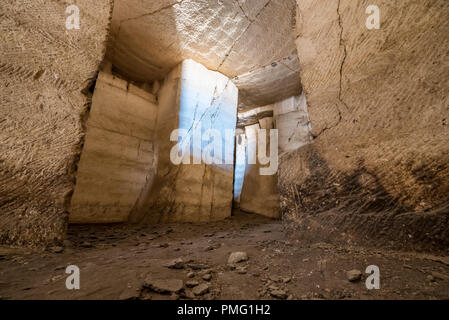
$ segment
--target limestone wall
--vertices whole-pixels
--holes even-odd
[[[131,216],[131,221],[164,222],[187,222],[210,221],[223,219],[231,215],[233,195],[233,164],[206,164],[194,153],[208,144],[204,140],[199,148],[195,147],[191,138],[201,124],[200,137],[209,129],[217,129],[223,136],[222,144],[223,146],[221,162],[230,157],[233,162],[238,92],[234,84],[226,77],[217,72],[210,71],[192,60],[185,60],[182,64],[171,71],[164,81],[158,95],[159,99],[157,129],[158,153],[159,153],[157,174],[154,184],[145,188]],[[188,131],[188,139],[191,143],[191,151],[190,164],[174,164],[170,158],[171,149],[176,145],[176,141],[170,141],[170,137],[174,129],[183,129]],[[226,129],[231,130],[231,147],[225,150],[224,134]]]
[[[270,175],[262,175],[260,171],[261,165],[257,156],[260,151],[258,148],[259,129],[265,129],[267,133],[266,140],[267,138],[267,155],[270,155],[270,135],[269,130],[273,128],[273,117],[268,117],[259,120],[259,124],[250,125],[245,127],[245,131],[247,146],[247,159],[253,157],[253,160],[248,160],[246,166],[242,190],[240,197],[240,209],[243,211],[258,214],[272,218],[280,218],[279,195],[277,184],[277,173]]]
[[[393,3],[386,0],[298,0],[296,40],[302,75],[302,84],[307,97],[310,118],[315,139],[313,143],[287,155],[281,159],[280,180],[281,204],[292,233],[304,239],[315,239],[390,246],[397,248],[436,250],[449,247],[448,214],[449,206],[449,128],[447,124],[449,99],[447,51],[449,44],[449,3],[445,0],[407,0]],[[379,30],[368,30],[364,24],[368,16],[364,11],[372,3],[380,7],[381,26]]]
[[[294,96],[289,98],[267,106],[252,109],[238,114],[239,119],[238,124],[244,125],[245,133],[245,150],[246,154],[245,165],[242,170],[238,167],[242,172],[236,172],[236,180],[243,180],[240,196],[237,199],[241,210],[248,212],[259,214],[273,218],[281,218],[279,201],[278,180],[278,173],[266,176],[260,174],[260,168],[264,168],[257,159],[255,163],[249,163],[248,159],[251,153],[257,151],[251,150],[257,146],[258,130],[263,129],[269,130],[274,129],[278,130],[278,138],[277,145],[279,158],[287,152],[295,150],[311,142],[310,122],[308,115],[306,99],[304,94],[298,96]],[[267,137],[268,144],[267,151],[269,155],[271,140],[268,132]],[[272,116],[267,116],[271,112]]]
[[[74,195],[71,202],[70,223],[106,223],[127,221],[128,216],[143,188],[146,183],[152,184],[156,169],[156,147],[154,141],[157,116],[157,105],[153,95],[125,81],[105,72],[101,72],[97,80],[88,121],[86,141],[81,158],[77,175],[77,182]]]
[[[285,152],[293,151],[311,142],[312,138],[311,131],[311,124],[309,118],[305,93],[301,95],[292,97],[276,103],[273,106],[275,126],[279,131],[279,142],[278,140],[279,152],[281,155]]]
[[[33,0],[2,0],[0,7],[0,26],[2,31],[0,35],[0,238],[1,244],[26,245],[46,245],[55,242],[62,242],[68,218],[69,205],[74,186],[76,168],[85,130],[84,121],[89,101],[86,93],[104,55],[112,4],[110,0],[80,0],[75,2],[80,10],[80,29],[66,30],[66,20],[69,15],[65,13],[68,3],[54,0],[37,1]]]
[[[244,181],[246,166],[247,162],[246,151],[246,138],[245,131],[241,128],[237,128],[236,133],[236,147],[235,158],[234,181],[234,207],[239,207],[241,194]]]

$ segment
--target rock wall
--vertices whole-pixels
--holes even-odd
[[[74,186],[76,167],[83,140],[85,118],[89,102],[88,97],[81,92],[89,87],[104,55],[112,6],[112,2],[108,0],[80,0],[75,2],[80,10],[80,29],[66,30],[66,20],[69,15],[65,13],[69,3],[52,0],[41,1],[27,0],[3,0],[0,6],[1,25],[0,53],[0,138],[2,142],[0,148],[0,243],[14,245],[45,245],[55,242],[62,242],[67,222],[69,205]]]
[[[191,222],[220,220],[230,216],[232,211],[233,191],[233,164],[237,108],[238,91],[234,84],[228,78],[217,72],[210,71],[192,60],[185,60],[166,77],[158,95],[158,113],[157,128],[158,154],[158,167],[156,176],[153,186],[146,186],[130,218],[134,222],[140,221],[153,223],[158,222]],[[222,152],[220,156],[216,155],[217,161],[223,163],[226,157],[231,159],[231,164],[206,164],[196,152],[205,151],[208,143],[205,134],[209,129],[216,129],[222,135],[219,139],[222,145]],[[183,129],[188,133],[184,142],[189,141],[190,156],[183,157],[190,163],[175,164],[170,157],[171,151],[178,141],[171,141],[172,132],[177,129]],[[199,132],[200,146],[194,143]],[[224,148],[227,138],[230,143],[229,148]],[[229,136],[225,137],[225,130],[230,130]]]
[[[325,240],[390,246],[394,248],[424,250],[446,250],[449,245],[449,143],[449,107],[449,65],[447,61],[447,49],[449,45],[449,3],[445,0],[407,0],[393,3],[385,0],[298,0],[296,40],[302,75],[302,82],[307,98],[315,142],[282,157],[279,183],[283,213],[292,234],[305,240]],[[380,8],[381,25],[379,30],[368,30],[364,24],[369,15],[364,12],[372,3]]]
[[[87,124],[87,130],[86,141],[78,168],[76,189],[72,198],[69,223],[107,223],[127,221],[128,216],[143,188],[146,183],[151,184],[156,172],[156,159],[157,154],[154,139],[157,116],[157,106],[154,96],[146,91],[108,73],[100,72],[96,84],[89,118]]]
[[[240,199],[244,180],[246,167],[246,138],[245,131],[241,128],[237,128],[236,133],[236,145],[235,158],[234,181],[234,202],[233,206],[236,208],[240,206]]]
[[[276,172],[272,175],[262,175],[259,169],[269,166],[260,164],[258,157],[259,149],[258,144],[258,140],[261,134],[260,129],[266,129],[267,153],[268,157],[270,154],[270,147],[271,141],[269,132],[273,127],[273,117],[261,118],[258,124],[250,125],[245,127],[245,131],[247,147],[247,162],[242,189],[240,197],[240,209],[243,211],[257,214],[273,218],[280,218],[279,195],[277,184],[278,180]]]
[[[233,79],[237,87],[242,89],[241,102],[248,104],[266,105],[290,96],[300,89],[299,67],[292,29],[295,17],[294,12],[295,0],[228,0],[224,1],[190,0],[115,0],[111,34],[112,39],[107,55],[119,72],[128,79],[136,81],[161,80],[177,65],[186,59],[193,59],[211,70],[215,70]]]
[[[294,96],[274,104],[273,106],[275,127],[279,130],[279,141],[278,139],[279,154],[281,155],[286,152],[291,152],[311,142],[312,138],[311,131],[311,125],[308,113],[306,97],[304,93],[299,96]]]

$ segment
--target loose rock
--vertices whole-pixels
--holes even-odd
[[[194,296],[200,296],[205,294],[209,292],[209,286],[206,284],[201,284],[197,286],[191,291],[196,295]]]
[[[362,274],[363,273],[359,270],[356,269],[349,271],[346,273],[347,277],[347,279],[351,282],[356,282],[360,280],[361,280]]]
[[[246,261],[248,260],[248,256],[246,252],[232,252],[228,259],[228,264],[234,264]]]
[[[288,296],[286,292],[282,290],[272,290],[274,291],[270,291],[270,295],[275,298],[279,299],[284,300],[288,298]]]
[[[210,281],[212,279],[212,275],[210,274],[206,274],[202,276],[203,280],[208,281]]]
[[[183,269],[184,267],[184,261],[180,258],[173,260],[169,262],[166,266],[167,267],[171,269]]]
[[[155,292],[165,294],[177,293],[183,289],[183,281],[179,279],[146,279],[143,286]]]

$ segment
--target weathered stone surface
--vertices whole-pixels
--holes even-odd
[[[131,216],[131,221],[164,222],[179,222],[216,221],[231,216],[233,193],[233,169],[238,90],[228,78],[219,73],[208,70],[203,66],[191,60],[186,60],[169,74],[162,86],[159,96],[157,129],[158,149],[158,168],[155,180],[148,183],[141,195],[137,205]],[[193,143],[197,132],[200,139],[208,129],[219,130],[221,137],[221,156],[217,153],[212,164],[206,164],[201,155],[202,151],[207,152],[205,139],[200,147]],[[185,156],[184,160],[188,160],[188,163],[174,164],[170,158],[171,150],[177,143],[170,141],[174,129],[182,129],[188,133],[183,141],[191,141],[191,152],[190,157]],[[226,130],[230,130],[230,136],[225,135]]]
[[[220,1],[186,0],[181,1],[175,0],[116,0],[112,26],[112,38],[107,55],[119,72],[131,80],[144,81],[161,79],[185,59],[193,59],[210,69],[218,71],[229,77],[242,76],[236,82],[243,90],[242,100],[250,104],[266,105],[286,97],[300,93],[299,67],[297,60],[292,29],[294,24],[295,0],[232,0]],[[285,96],[279,97],[282,92]],[[272,63],[277,63],[273,68]]]
[[[260,168],[267,168],[272,164],[264,165],[260,164],[258,155],[261,151],[258,147],[258,141],[261,137],[262,132],[258,132],[259,129],[265,129],[267,145],[266,144],[267,155],[269,155],[271,142],[270,131],[273,127],[273,118],[265,118],[259,120],[258,124],[245,127],[247,157],[247,161],[242,189],[240,197],[240,208],[242,211],[254,213],[266,216],[272,218],[280,218],[280,214],[279,197],[277,175],[275,170],[272,175],[263,175]],[[253,154],[255,161],[250,160]],[[274,156],[269,158],[273,159],[276,157]]]
[[[278,61],[270,63],[268,65],[238,76],[232,79],[239,89],[239,105],[254,106],[263,106],[277,102],[290,97],[299,95],[302,90],[300,81],[299,62],[296,52],[295,54],[284,58]]]
[[[80,30],[67,30],[65,24],[68,15],[64,13],[69,4],[61,1],[3,0],[0,7],[1,24],[0,57],[0,138],[2,142],[0,148],[0,243],[19,245],[46,245],[54,242],[62,243],[67,222],[70,200],[74,187],[76,166],[82,145],[85,120],[90,100],[85,94],[98,69],[104,54],[112,6],[110,0],[82,0],[75,2],[80,10]]]
[[[292,234],[303,239],[354,242],[379,246],[384,245],[407,249],[446,250],[449,245],[448,217],[449,171],[449,128],[446,123],[449,117],[448,70],[446,49],[449,45],[449,2],[442,0],[407,0],[393,5],[385,0],[375,2],[381,10],[381,30],[367,30],[365,10],[372,2],[363,0],[318,0],[298,0],[297,44],[303,88],[306,95],[314,142],[281,158],[280,179],[281,204],[287,227],[291,227]]]
[[[69,222],[74,223],[110,223],[127,221],[129,215],[142,189],[146,183],[151,184],[155,176],[157,151],[154,142],[154,137],[156,126],[157,106],[153,95],[121,79],[102,71],[98,77],[92,101],[91,111],[88,119],[86,140],[78,168],[76,188],[71,203]]]
[[[285,291],[281,290],[272,290],[271,292],[270,290],[270,295],[275,298],[283,300],[287,299],[288,295]]]

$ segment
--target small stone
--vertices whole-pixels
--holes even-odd
[[[188,299],[195,299],[195,294],[190,290],[185,290],[184,297]]]
[[[216,234],[212,233],[207,233],[209,234],[205,234],[204,237],[208,237],[209,238],[214,236]]]
[[[186,287],[191,288],[195,287],[199,285],[199,282],[194,280],[191,280],[186,282]]]
[[[180,258],[173,260],[169,262],[169,263],[165,265],[167,268],[174,269],[183,269],[184,267],[184,261]]]
[[[354,270],[349,271],[346,273],[347,277],[347,279],[351,282],[356,282],[360,280],[362,276],[362,272],[359,270],[354,269]]]
[[[191,291],[196,295],[194,296],[200,296],[205,294],[209,292],[209,286],[206,284],[201,284],[197,286]]]
[[[200,270],[205,268],[205,266],[200,264],[192,263],[188,264],[187,266],[193,270]]]
[[[201,271],[200,272],[201,275],[208,274],[209,274],[213,271],[209,269],[205,269]]]
[[[204,250],[205,252],[212,251],[216,249],[220,248],[221,245],[219,244],[215,244],[211,245],[205,248]]]
[[[288,298],[288,296],[286,292],[282,290],[273,290],[275,291],[270,291],[270,295],[275,298],[279,299],[284,300]]]
[[[291,282],[292,278],[290,277],[286,277],[282,279],[282,281],[283,283],[287,283]]]
[[[195,277],[195,273],[193,272],[189,272],[187,275],[188,278],[194,278]]]
[[[248,260],[248,256],[246,252],[232,252],[228,259],[228,264],[234,264],[246,261]]]
[[[176,293],[182,290],[183,288],[183,281],[178,279],[147,279],[144,283],[144,287],[148,288],[153,291],[159,293],[167,294]]]
[[[202,279],[206,281],[210,281],[212,279],[212,275],[210,274],[207,274],[203,275]]]

